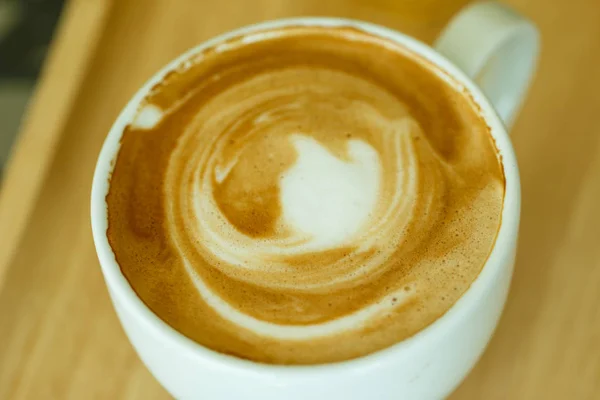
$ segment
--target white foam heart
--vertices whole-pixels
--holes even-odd
[[[283,219],[287,225],[302,233],[311,236],[311,244],[317,248],[332,248],[340,245],[352,238],[368,220],[377,203],[379,192],[382,170],[381,162],[375,149],[362,140],[348,140],[349,161],[341,160],[315,139],[301,134],[294,134],[289,137],[297,152],[297,161],[281,177],[280,188]]]

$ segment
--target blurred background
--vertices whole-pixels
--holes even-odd
[[[18,130],[24,111],[42,67],[54,31],[64,4],[64,0],[0,0],[0,151],[0,179],[10,149]]]
[[[148,373],[125,338],[108,297],[93,246],[89,218],[89,195],[94,165],[106,133],[128,99],[158,69],[181,52],[213,36],[247,24],[282,17],[317,15],[362,19],[396,29],[431,43],[451,17],[470,0],[0,0],[0,168],[4,168],[0,184],[0,399],[165,399],[169,397]],[[482,358],[451,400],[475,400],[600,399],[600,172],[600,0],[499,0],[536,22],[542,37],[542,50],[537,74],[511,134],[520,169],[522,188],[522,217],[515,271],[507,305],[495,335]]]

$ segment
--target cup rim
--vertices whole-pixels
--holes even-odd
[[[188,50],[170,62],[145,82],[122,110],[110,130],[103,144],[93,176],[91,199],[91,223],[94,242],[101,268],[113,302],[128,309],[144,326],[149,332],[160,337],[161,342],[170,348],[184,350],[188,356],[234,373],[250,373],[306,377],[326,372],[331,373],[363,372],[395,358],[398,354],[425,342],[431,342],[432,338],[462,320],[483,295],[512,257],[511,250],[515,248],[520,215],[520,181],[515,154],[505,126],[489,101],[478,86],[461,70],[430,46],[401,32],[375,24],[359,20],[333,17],[300,17],[271,20],[245,26],[214,37]],[[456,89],[464,92],[471,97],[488,125],[502,164],[505,180],[505,191],[500,227],[492,250],[480,272],[470,286],[446,312],[432,323],[411,336],[381,350],[353,359],[331,363],[307,365],[285,365],[261,363],[221,353],[204,346],[183,335],[152,312],[138,296],[121,271],[107,238],[107,212],[106,197],[115,160],[120,147],[120,140],[125,126],[131,122],[140,104],[154,86],[168,73],[207,48],[213,47],[235,37],[283,28],[291,26],[350,27],[396,42],[434,66],[437,73]]]

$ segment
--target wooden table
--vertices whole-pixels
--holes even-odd
[[[169,397],[140,363],[120,328],[108,298],[93,247],[89,219],[89,194],[93,168],[100,146],[114,118],[130,96],[158,68],[183,50],[216,34],[249,23],[277,17],[299,15],[333,15],[365,19],[407,32],[430,42],[453,13],[466,1],[432,0],[231,0],[227,1],[125,0],[70,0],[0,190],[0,399],[161,399]],[[511,5],[532,18],[540,27],[543,43],[539,73],[514,131],[514,143],[522,171],[523,217],[516,271],[506,310],[496,334],[481,361],[452,398],[457,399],[600,399],[600,2],[596,0],[510,0]]]

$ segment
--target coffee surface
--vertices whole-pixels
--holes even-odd
[[[374,352],[415,334],[444,314],[474,281],[488,258],[500,226],[504,192],[504,175],[489,129],[469,95],[453,87],[447,76],[401,45],[352,28],[292,27],[233,39],[198,54],[167,75],[143,101],[133,122],[124,130],[107,197],[109,224],[107,235],[120,268],[137,294],[160,318],[185,335],[213,350],[261,362],[284,364],[313,364],[346,360]]]

